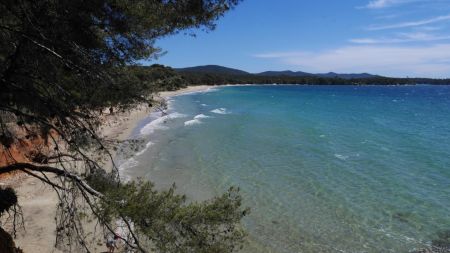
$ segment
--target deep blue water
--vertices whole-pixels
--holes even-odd
[[[149,143],[148,148],[128,162],[126,173],[133,177],[145,177],[156,182],[159,187],[166,187],[176,182],[179,189],[193,199],[204,199],[221,192],[233,185],[241,188],[245,203],[252,211],[244,222],[252,241],[249,251],[287,252],[407,252],[429,245],[439,231],[450,230],[450,86],[243,86],[218,88],[214,91],[180,96],[171,98],[169,117],[152,122],[146,121],[136,132]]]

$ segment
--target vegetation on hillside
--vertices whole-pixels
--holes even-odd
[[[187,72],[185,68],[178,71],[187,84],[202,84],[211,85],[234,84],[290,84],[313,85],[406,85],[425,84],[446,85],[450,84],[450,79],[411,78],[394,78],[379,76],[373,76],[361,78],[345,78],[333,77],[315,76],[311,75],[305,76],[283,75],[283,71],[275,76],[276,72],[267,72],[264,74],[230,74],[230,72],[217,71],[213,69],[209,71],[205,70],[199,71],[195,68],[189,68]]]

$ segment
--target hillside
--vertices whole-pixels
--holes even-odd
[[[208,65],[185,68],[174,69],[179,74],[184,85],[201,84],[210,85],[233,84],[305,84],[328,85],[403,85],[426,84],[435,84],[446,85],[450,84],[450,79],[411,78],[395,78],[379,76],[366,73],[348,74],[341,74],[332,72],[320,74],[315,74],[298,71],[269,71],[253,74],[241,70],[215,65]]]
[[[212,74],[233,75],[246,75],[250,74],[250,73],[240,70],[221,66],[217,65],[206,65],[202,66],[199,66],[183,68],[176,68],[175,70],[178,72],[192,72],[199,73]]]
[[[358,73],[346,74],[342,74],[331,72],[327,73],[321,74],[315,74],[315,76],[330,78],[334,78],[349,79],[361,79],[365,78],[382,77],[380,76],[374,75],[366,73]]]
[[[174,69],[178,72],[183,73],[196,73],[216,75],[230,75],[235,76],[250,75],[254,75],[268,77],[317,77],[330,78],[353,79],[361,79],[366,78],[381,77],[379,76],[366,73],[346,73],[344,74],[331,72],[327,73],[311,73],[300,71],[293,71],[289,70],[281,71],[266,71],[259,73],[251,73],[241,70],[222,66],[216,65],[205,65],[203,66],[198,66],[182,68]]]
[[[297,77],[314,76],[314,74],[304,72],[300,71],[295,72],[290,70],[285,70],[287,71],[267,71],[255,74],[261,76],[284,76]]]

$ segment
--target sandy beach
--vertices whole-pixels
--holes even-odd
[[[19,198],[19,203],[22,207],[25,224],[25,230],[20,230],[15,241],[17,246],[24,250],[24,252],[62,252],[54,248],[55,236],[55,224],[54,220],[57,201],[57,196],[53,189],[49,186],[44,184],[37,179],[23,174],[19,174],[4,179],[0,179],[0,186],[10,186],[15,189]],[[105,116],[105,123],[100,129],[100,135],[106,138],[122,141],[128,138],[137,124],[152,112],[152,108],[141,105],[129,112],[123,113],[120,112]],[[166,99],[172,96],[195,92],[204,91],[214,86],[198,85],[200,86],[191,86],[187,88],[175,91],[162,92],[155,97],[158,99]],[[106,250],[103,237],[99,234],[96,234],[90,246],[93,252],[102,252]],[[107,170],[111,168],[111,163],[104,166]],[[87,224],[88,229],[96,224]]]

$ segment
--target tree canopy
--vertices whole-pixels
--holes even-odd
[[[0,79],[2,90],[0,100],[0,109],[31,120],[32,116],[41,118],[33,121],[43,127],[49,120],[64,125],[78,117],[88,117],[91,111],[109,106],[129,107],[147,99],[154,90],[151,85],[135,82],[133,74],[129,72],[127,66],[139,60],[157,57],[162,51],[153,45],[156,39],[191,28],[213,29],[215,20],[237,4],[239,0],[220,0],[138,1],[117,0],[113,1],[98,0],[88,1],[43,1],[5,0],[0,5],[1,16],[0,25],[1,38],[0,45]]]
[[[172,69],[157,65],[146,67],[137,66],[140,60],[156,58],[164,52],[154,45],[157,39],[180,32],[192,34],[198,29],[209,31],[215,28],[215,21],[238,4],[239,0],[24,0],[5,0],[0,2],[0,130],[0,149],[1,153],[0,174],[15,171],[22,171],[52,186],[58,194],[59,200],[56,219],[57,245],[68,251],[89,251],[83,230],[82,217],[86,208],[105,229],[112,232],[112,224],[119,219],[126,224],[130,233],[130,238],[124,238],[128,246],[135,251],[146,252],[152,250],[158,252],[231,252],[240,246],[245,235],[238,223],[247,212],[241,205],[241,199],[236,189],[232,189],[223,195],[209,201],[198,203],[190,203],[182,196],[175,194],[173,188],[162,192],[156,191],[150,182],[121,182],[114,163],[112,173],[104,173],[105,166],[100,160],[105,158],[112,159],[110,150],[115,140],[108,140],[98,134],[98,129],[102,122],[103,109],[128,110],[140,103],[156,106],[152,94],[162,90],[174,90],[186,84]],[[20,146],[27,148],[19,160],[11,151]],[[15,208],[16,203],[8,203],[3,206],[8,211]]]

